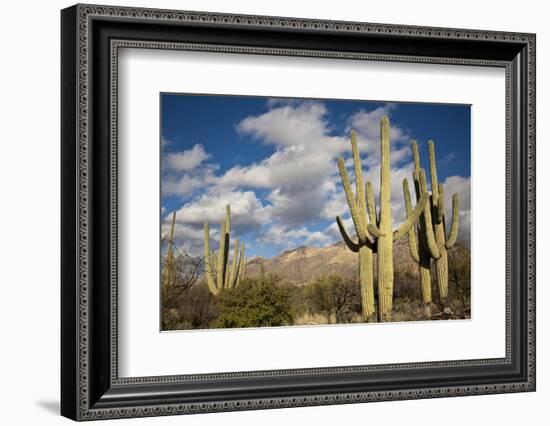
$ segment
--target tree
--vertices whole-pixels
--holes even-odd
[[[360,306],[359,294],[360,290],[358,284],[352,281],[345,279],[338,275],[330,275],[328,276],[319,278],[309,286],[308,293],[308,299],[310,304],[315,311],[327,316],[328,322],[330,323],[332,314],[334,315],[337,323],[345,323],[350,321],[358,306]]]
[[[170,280],[164,280],[162,288],[162,296],[163,306],[171,307],[176,299],[184,292],[197,284],[204,270],[204,262],[202,257],[198,256],[193,256],[181,250],[174,256],[172,264],[173,272]],[[163,262],[163,270],[166,266],[166,257]]]

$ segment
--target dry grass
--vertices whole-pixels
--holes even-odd
[[[316,313],[305,313],[295,319],[295,325],[312,325],[333,324],[337,321],[334,315],[330,315],[330,318],[325,315],[323,315]]]

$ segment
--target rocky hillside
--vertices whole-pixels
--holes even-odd
[[[357,254],[350,251],[342,241],[322,248],[302,246],[292,250],[285,251],[269,260],[259,257],[251,259],[247,266],[247,275],[254,277],[262,273],[279,275],[284,281],[298,285],[304,285],[314,280],[318,277],[334,273],[354,279],[358,278]],[[405,238],[394,243],[394,258],[395,292],[405,291],[418,285],[418,266],[410,256],[407,239]],[[457,244],[448,252],[460,261],[469,263],[470,251]],[[374,260],[376,265],[376,254]]]

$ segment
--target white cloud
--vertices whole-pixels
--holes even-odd
[[[327,198],[321,211],[320,216],[327,219],[335,219],[336,216],[341,216],[345,214],[348,210],[348,205],[345,194],[342,187],[339,185],[337,190],[331,192]]]
[[[245,186],[271,189],[267,198],[272,204],[271,219],[279,224],[297,226],[316,218],[331,219],[346,212],[348,208],[342,189],[335,159],[338,154],[345,154],[350,170],[350,179],[354,180],[353,176],[349,135],[337,136],[330,135],[326,108],[318,102],[285,102],[275,99],[267,103],[272,109],[258,116],[248,117],[238,124],[237,128],[241,133],[253,135],[265,144],[274,146],[276,150],[272,155],[261,162],[244,167],[236,167],[228,171],[218,180],[218,184],[233,187]],[[360,111],[350,117],[348,131],[353,128],[357,131],[358,144],[365,167],[364,176],[372,181],[374,188],[378,187],[378,170],[380,155],[380,120],[383,115],[391,113],[395,106],[386,105],[371,111]],[[407,140],[405,132],[393,125],[390,129],[391,142],[395,145],[391,155],[392,165],[400,165],[410,158],[410,146],[402,144]],[[393,170],[392,193],[395,211],[399,211],[403,203],[401,180],[405,176],[411,176],[412,165],[408,163]],[[393,219],[399,223],[404,219],[404,214]]]
[[[169,153],[165,155],[165,165],[170,170],[182,172],[183,171],[190,171],[194,169],[210,157],[206,152],[201,144],[195,144],[192,149],[181,152]]]
[[[285,224],[300,225],[312,219],[321,217],[326,199],[335,189],[337,170],[334,154],[344,151],[349,144],[345,137],[330,136],[328,122],[325,116],[327,112],[325,106],[317,102],[281,102],[277,100],[270,103],[274,108],[258,116],[250,116],[241,121],[236,127],[241,134],[249,134],[259,139],[265,144],[273,146],[275,150],[272,155],[260,162],[246,166],[234,167],[218,179],[217,185],[233,188],[242,187],[264,188],[271,190],[267,197],[272,206],[271,215],[272,220]]]
[[[267,231],[263,233],[259,239],[260,243],[272,245],[279,247],[281,249],[290,249],[301,245],[318,246],[324,246],[330,243],[334,242],[334,237],[323,232],[319,231],[310,231],[305,227],[295,229],[279,224],[274,224],[267,229]]]
[[[316,102],[305,102],[297,105],[285,105],[274,108],[263,114],[258,116],[250,116],[241,121],[237,126],[238,131],[245,134],[250,134],[266,143],[281,147],[288,146],[299,146],[324,137],[327,132],[325,117],[327,111],[323,104]]]
[[[336,221],[334,221],[323,231],[327,236],[331,237],[336,241],[342,241],[342,237],[338,226]],[[356,234],[352,218],[348,214],[348,217],[342,218],[343,225],[349,236],[355,241],[357,241]]]
[[[391,116],[391,112],[396,108],[395,104],[389,104],[389,103],[370,111],[362,110],[354,114],[349,121],[349,130],[353,129],[359,134],[369,141],[379,141],[380,135],[380,120],[384,115]],[[408,140],[408,136],[404,130],[396,126],[391,125],[390,121],[390,142],[394,144]]]
[[[231,205],[231,226],[236,228],[243,232],[247,232],[253,229],[257,229],[263,224],[268,222],[269,207],[264,207],[253,191],[244,191],[238,190],[224,193],[215,193],[209,192],[204,194],[190,202],[184,204],[177,212],[177,221],[188,224],[203,226],[204,222],[208,222],[213,227],[218,226],[224,217],[225,219],[226,205]]]
[[[454,193],[458,194],[459,200],[459,222],[458,241],[468,246],[469,247],[471,239],[471,177],[466,178],[459,176],[450,176],[444,181],[445,197],[445,203],[446,211],[445,215],[446,219],[447,231],[450,231],[450,228],[452,220],[452,197]]]
[[[203,184],[203,180],[197,177],[192,177],[188,175],[185,175],[178,179],[177,179],[172,176],[169,176],[163,179],[161,187],[163,195],[167,196],[176,195],[186,195],[190,194],[197,188],[201,187]]]

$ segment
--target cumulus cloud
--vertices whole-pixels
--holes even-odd
[[[274,245],[281,249],[290,249],[301,245],[320,246],[324,246],[329,243],[333,242],[334,238],[324,232],[318,231],[309,231],[306,226],[297,229],[293,229],[283,225],[277,224],[273,224],[261,237],[259,242],[265,244]]]
[[[227,205],[231,206],[231,226],[238,228],[244,233],[257,229],[268,220],[269,210],[269,206],[264,206],[253,191],[249,191],[235,190],[235,191],[223,193],[216,193],[208,192],[193,200],[184,204],[177,212],[177,221],[183,223],[203,226],[204,222],[208,222],[213,226],[218,226],[222,219],[224,219]]]
[[[164,157],[167,169],[180,172],[185,171],[190,171],[194,169],[210,157],[206,152],[201,144],[195,144],[192,149],[179,152],[168,153]]]
[[[381,115],[390,115],[396,107],[390,103],[370,111],[362,110],[350,116],[344,134],[335,135],[329,123],[326,107],[321,102],[272,99],[267,102],[268,110],[261,114],[246,117],[235,126],[238,133],[272,148],[271,154],[261,160],[247,164],[240,164],[218,174],[215,165],[209,162],[210,156],[199,143],[190,150],[167,155],[165,164],[170,174],[164,176],[162,186],[163,195],[183,195],[187,197],[177,213],[176,236],[195,250],[202,248],[203,224],[207,220],[211,226],[211,237],[215,237],[225,213],[225,205],[231,204],[233,236],[253,235],[258,243],[287,249],[302,245],[322,246],[342,240],[334,218],[338,215],[342,216],[349,235],[355,235],[347,203],[336,164],[336,157],[341,154],[345,159],[352,185],[355,189],[349,132],[352,128],[356,130],[365,181],[372,181],[377,205],[379,201],[380,125]],[[408,132],[392,124],[390,131],[392,148],[391,153],[392,173],[391,193],[394,229],[405,220],[402,180],[407,177],[413,195],[411,152]],[[460,194],[461,202],[459,239],[469,235],[470,206],[469,179],[454,176],[445,179],[447,208],[451,208],[450,198],[455,191]],[[323,230],[310,230],[314,223],[328,224]]]
[[[386,104],[370,111],[361,110],[350,117],[347,129],[349,132],[352,128],[357,134],[358,147],[363,154],[362,161],[364,166],[368,167],[377,166],[380,162],[380,120],[384,115],[391,116],[392,111],[397,107],[393,104]],[[411,154],[410,149],[408,145],[410,138],[407,132],[399,127],[394,125],[390,122],[390,143],[392,147],[390,158],[393,166],[410,158]]]
[[[395,104],[387,103],[370,111],[362,110],[352,115],[349,120],[348,128],[354,130],[369,140],[379,140],[380,134],[380,121],[384,115],[389,116],[396,108]],[[400,142],[406,141],[408,137],[405,131],[399,127],[395,126],[390,123],[390,142],[393,144]]]
[[[161,187],[163,195],[171,196],[172,195],[184,195],[193,192],[197,188],[202,187],[203,180],[197,177],[193,177],[188,175],[185,175],[178,179],[172,176],[169,176],[163,179]]]
[[[250,116],[241,121],[237,126],[237,130],[242,133],[250,134],[268,144],[272,144],[280,147],[291,146],[299,146],[324,137],[327,132],[327,122],[323,119],[327,112],[326,108],[323,104],[316,102],[305,102],[298,105],[285,105],[274,108],[265,113],[258,116]]]
[[[177,250],[184,251],[194,256],[198,256],[202,255],[204,247],[203,238],[203,230],[204,229],[182,223],[176,223],[174,227],[174,244]],[[165,218],[161,225],[161,235],[165,237],[169,235],[171,224],[171,214],[170,217]]]
[[[451,230],[450,229],[452,218],[452,197],[454,193],[458,194],[459,200],[459,228],[457,241],[469,247],[471,239],[471,177],[466,178],[459,176],[449,176],[444,183],[445,195],[446,219],[447,231]]]
[[[274,146],[276,152],[259,163],[232,168],[219,178],[218,184],[233,187],[245,186],[270,189],[267,199],[271,204],[270,219],[279,226],[271,233],[263,235],[277,241],[283,236],[294,241],[311,241],[312,236],[306,236],[303,228],[294,231],[291,236],[283,231],[289,226],[295,227],[316,219],[334,219],[336,215],[347,215],[348,208],[341,184],[335,160],[338,155],[344,155],[353,182],[353,176],[349,132],[352,128],[356,130],[359,147],[364,165],[364,177],[371,181],[376,189],[379,180],[378,169],[380,158],[380,119],[385,114],[390,114],[395,107],[391,105],[385,105],[370,111],[362,110],[350,117],[345,135],[331,136],[326,107],[318,102],[286,102],[276,99],[269,101],[270,110],[258,116],[250,116],[238,123],[237,128],[240,133],[251,135],[264,144]],[[404,220],[402,186],[401,181],[403,177],[411,175],[412,165],[405,161],[410,159],[410,150],[405,132],[393,125],[390,130],[391,141],[394,146],[391,156],[392,164],[401,166],[394,169],[392,175],[392,206],[396,213],[393,220],[398,224]],[[324,230],[322,240],[327,241],[335,238],[330,230]]]
[[[274,153],[261,162],[245,166],[237,166],[227,171],[218,181],[219,185],[231,187],[244,186],[269,189],[271,193],[265,198],[271,203],[271,219],[282,224],[295,226],[320,216],[327,196],[335,190],[335,173],[336,169],[335,154],[346,150],[346,137],[330,136],[326,107],[318,102],[285,103],[277,102],[270,103],[275,106],[265,113],[257,116],[250,116],[238,123],[237,128],[240,133],[253,136],[264,144],[274,147]]]

